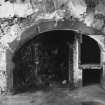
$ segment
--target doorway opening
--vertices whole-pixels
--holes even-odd
[[[83,86],[91,85],[96,84],[100,84],[102,75],[102,69],[84,69],[82,73],[83,81]]]
[[[53,31],[45,32],[38,35],[34,38],[25,43],[22,47],[18,49],[13,58],[13,61],[15,65],[15,67],[13,71],[13,77],[14,84],[13,82],[14,90],[19,91],[26,91],[27,89],[30,90],[31,88],[35,88],[34,89],[40,86],[42,87],[45,86],[51,87],[56,86],[66,86],[68,85],[69,77],[69,73],[68,73],[71,68],[72,71],[73,67],[73,49],[74,37],[76,33],[74,31],[60,30],[55,30]],[[71,46],[73,47],[70,47]]]

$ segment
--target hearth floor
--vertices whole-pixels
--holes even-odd
[[[58,88],[53,88],[52,90],[46,91],[42,91],[30,92],[20,93],[15,95],[1,96],[0,97],[0,105],[105,105],[105,90],[104,90],[98,85],[91,85],[93,86],[88,86],[74,90],[72,90],[72,91],[66,88],[67,89],[62,88],[64,89]]]

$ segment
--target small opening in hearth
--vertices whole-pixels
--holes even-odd
[[[51,31],[39,34],[34,38],[25,43],[22,47],[18,49],[14,56],[13,60],[15,64],[14,73],[13,71],[14,79],[13,77],[14,84],[13,82],[14,90],[19,91],[25,91],[29,90],[42,88],[47,87],[67,87],[68,85],[69,76],[68,69],[72,69],[73,61],[73,51],[70,50],[73,50],[74,36],[76,34],[74,31],[54,30],[56,31]],[[71,63],[69,67],[68,61],[69,59],[71,60],[70,63]],[[69,49],[69,48],[68,44],[73,47]]]
[[[95,84],[99,84],[101,81],[102,73],[102,69],[85,69],[82,71],[83,81],[83,86],[91,85]]]

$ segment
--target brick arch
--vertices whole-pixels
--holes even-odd
[[[16,50],[26,42],[29,40],[42,33],[55,30],[69,30],[77,32],[79,34],[84,34],[88,35],[87,34],[89,35],[94,34],[95,31],[93,29],[89,28],[84,25],[77,22],[78,23],[74,23],[70,21],[66,20],[64,21],[58,22],[60,23],[56,25],[56,22],[54,21],[43,21],[28,27],[29,28],[27,28],[23,30],[22,31],[20,36],[20,40],[14,40],[11,44],[10,42],[10,46],[14,51]]]

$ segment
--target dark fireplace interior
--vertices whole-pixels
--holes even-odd
[[[91,38],[87,37],[89,36],[83,35],[82,37],[81,50],[81,60],[80,58],[81,64],[100,64],[100,49],[97,42]]]
[[[82,73],[83,79],[83,86],[91,85],[95,84],[99,84],[101,82],[102,70],[103,69],[84,69]]]
[[[68,70],[69,65],[68,64],[68,58],[72,57],[73,54],[70,54],[68,45],[73,45],[75,32],[73,31],[68,31],[58,30],[54,30],[56,31],[51,31],[40,34],[34,38],[27,42],[20,48],[17,50],[13,58],[13,62],[15,63],[15,66],[13,74],[14,80],[13,78],[14,84],[13,82],[14,90],[19,91],[24,91],[28,89],[34,88],[35,89],[40,86],[42,87],[45,86],[51,87],[56,86],[67,86],[68,82],[69,75]],[[73,65],[73,61],[69,61],[71,62],[71,65]]]

